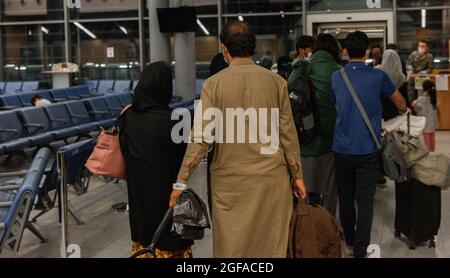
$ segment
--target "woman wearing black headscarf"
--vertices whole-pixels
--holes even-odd
[[[129,214],[134,253],[139,251],[149,246],[158,227],[169,207],[169,201],[172,190],[172,186],[176,179],[186,148],[186,144],[175,144],[171,137],[171,131],[176,122],[171,120],[171,111],[168,105],[172,99],[172,71],[168,64],[161,62],[149,64],[141,74],[139,83],[136,89],[132,107],[121,118],[119,125],[121,131],[120,137],[122,152],[126,161],[129,202],[130,210]],[[191,247],[193,242],[184,240],[171,234],[169,226],[157,245],[156,257],[167,258],[188,258],[192,257]]]

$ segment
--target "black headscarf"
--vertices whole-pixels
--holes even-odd
[[[229,66],[224,57],[222,53],[220,53],[216,55],[211,62],[210,67],[210,77],[225,69]]]
[[[135,90],[135,93],[133,101],[133,111],[138,112],[145,112],[153,110],[165,110],[170,108],[168,106],[173,98],[172,68],[165,62],[155,62],[147,66],[141,74],[139,82]]]

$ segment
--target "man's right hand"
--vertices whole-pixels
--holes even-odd
[[[298,198],[306,199],[307,195],[307,192],[305,184],[303,179],[296,179],[293,183],[293,187],[294,195]]]

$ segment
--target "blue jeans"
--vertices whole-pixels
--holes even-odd
[[[381,158],[379,153],[361,156],[336,154],[336,170],[340,208],[340,217],[345,239],[347,245],[354,247],[354,254],[355,258],[364,258],[367,254],[367,249],[370,243],[373,218],[373,208],[377,182],[379,175],[381,163]],[[356,213],[355,204],[355,199],[358,207],[358,214]]]

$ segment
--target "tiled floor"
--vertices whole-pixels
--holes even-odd
[[[90,192],[82,196],[72,199],[72,203],[81,217],[85,224],[81,226],[77,226],[71,221],[69,232],[70,243],[78,244],[81,248],[81,256],[87,258],[124,258],[129,256],[130,238],[127,214],[114,214],[110,208],[114,204],[124,200],[124,185],[109,184],[105,185],[103,179],[95,178]],[[405,242],[394,238],[393,232],[395,199],[393,183],[390,183],[388,189],[379,189],[376,196],[375,217],[372,236],[372,242],[380,245],[383,258],[435,258],[450,257],[450,192],[443,192],[442,208],[442,223],[440,233],[437,239],[437,250],[432,250],[425,246],[421,246],[418,250],[412,251],[408,250]],[[51,241],[47,244],[41,244],[29,231],[25,231],[20,251],[18,257],[25,258],[55,258],[59,256],[60,227],[57,222],[57,211],[53,210],[38,220],[37,226]],[[192,179],[190,184],[202,198],[206,199],[205,165],[203,163]],[[208,232],[206,238],[194,245],[194,253],[196,257],[208,258],[212,256],[211,232]],[[450,155],[450,132],[440,132],[438,136],[438,151]],[[6,248],[0,256],[0,258],[10,257],[11,253]]]

